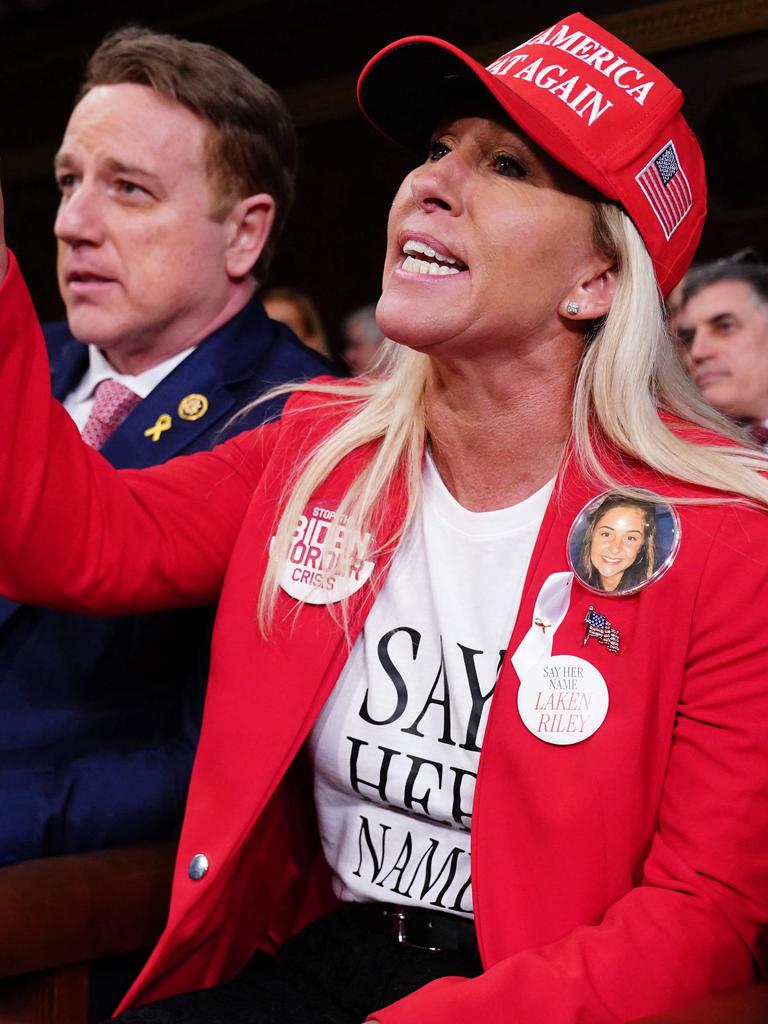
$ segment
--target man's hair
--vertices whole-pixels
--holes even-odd
[[[137,27],[127,27],[108,34],[88,61],[85,82],[76,98],[80,99],[96,86],[130,83],[146,85],[165,97],[180,103],[207,122],[206,165],[214,197],[213,217],[223,219],[237,200],[262,191],[273,196],[276,206],[274,228],[252,273],[262,281],[293,202],[299,145],[292,120],[280,96],[233,57],[214,47]]]
[[[742,282],[750,286],[756,298],[763,303],[768,304],[768,265],[759,263],[747,263],[726,259],[694,266],[685,277],[682,288],[682,305],[686,303],[695,295],[705,288],[723,281],[731,281]]]

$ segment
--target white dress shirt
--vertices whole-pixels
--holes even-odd
[[[63,405],[82,432],[94,404],[95,390],[98,384],[108,379],[121,383],[143,399],[194,350],[196,346],[192,346],[143,372],[135,375],[117,373],[100,349],[93,345],[88,345],[89,365],[80,382],[63,400]]]

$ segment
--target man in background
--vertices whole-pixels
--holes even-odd
[[[677,334],[683,348],[686,365],[705,399],[720,412],[744,425],[761,445],[768,443],[768,268],[766,264],[720,261],[695,268],[686,276],[682,290],[681,303],[675,319]]]
[[[327,363],[266,316],[257,295],[292,202],[298,149],[294,129],[280,97],[233,58],[214,48],[139,29],[125,29],[107,38],[94,54],[54,164],[61,200],[55,227],[58,248],[58,279],[68,322],[47,329],[54,389],[87,441],[119,468],[142,467],[212,446],[227,434],[253,426],[279,411],[279,402],[258,406],[229,428],[231,417],[273,384],[329,372]],[[170,838],[179,828],[201,714],[212,614],[205,609],[120,619],[83,617],[16,605],[0,598],[0,862]]]
[[[368,304],[357,309],[346,316],[342,323],[342,358],[349,368],[352,376],[366,376],[380,355],[379,348],[384,337],[376,322],[375,316],[376,304]]]

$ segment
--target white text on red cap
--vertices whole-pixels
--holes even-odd
[[[513,67],[524,64],[512,77],[529,81],[557,96],[582,118],[588,115],[588,125],[592,125],[604,112],[614,105],[603,93],[577,75],[566,78],[570,71],[561,65],[553,64],[542,66],[544,58],[538,57],[529,63],[530,55],[520,50],[525,47],[536,45],[552,46],[590,66],[609,79],[642,107],[655,82],[645,80],[645,74],[596,40],[579,30],[571,32],[568,24],[562,23],[551,27],[510,51],[489,65],[487,71],[497,76],[506,76]]]

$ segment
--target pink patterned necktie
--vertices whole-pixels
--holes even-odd
[[[111,435],[124,420],[141,398],[124,385],[111,379],[100,381],[96,388],[94,404],[81,435],[85,442],[96,449],[101,449]]]

